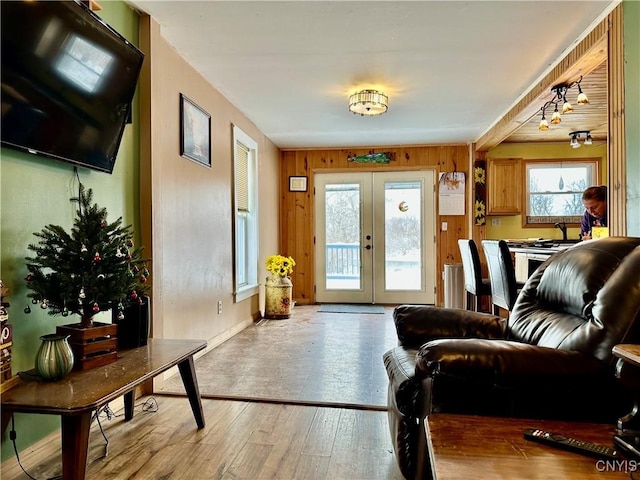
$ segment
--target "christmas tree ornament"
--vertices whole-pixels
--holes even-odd
[[[64,317],[67,317],[69,315],[69,311],[65,306],[62,312],[62,316]]]
[[[80,252],[84,253],[88,251],[88,249],[85,244],[82,244]]]
[[[98,303],[96,303],[94,302],[92,309],[93,312],[98,313],[100,311],[100,307],[99,307]]]
[[[26,314],[30,314],[31,312],[31,310],[29,306],[27,305],[24,309],[24,313]]]
[[[146,283],[147,281],[147,277],[146,277],[143,275],[140,276],[140,280],[142,283]]]
[[[31,274],[27,274],[25,278],[26,281],[28,282],[32,281],[33,277]]]
[[[34,304],[38,304],[39,302],[40,301],[36,298],[32,298],[31,303]]]
[[[96,277],[100,280],[104,280],[106,278],[104,274],[100,274]]]
[[[99,253],[97,252],[95,253],[93,258],[94,262],[97,262],[101,261],[101,258]]]
[[[127,246],[130,247],[130,248],[134,246],[134,241],[131,239],[130,238],[127,242]]]
[[[121,321],[124,320],[125,317],[123,312],[121,310],[118,314],[117,318]]]
[[[134,291],[136,290],[132,291],[131,295],[130,295],[133,300],[137,299],[138,297],[138,295],[136,291]]]
[[[83,286],[80,290],[79,295],[79,299],[84,299],[86,296],[85,290]]]
[[[107,226],[107,222],[104,220],[103,219],[100,223],[100,227],[103,228],[105,228]]]

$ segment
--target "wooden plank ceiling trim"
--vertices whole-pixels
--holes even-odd
[[[609,26],[608,17],[597,26],[567,55],[562,59],[544,79],[535,85],[513,108],[476,142],[476,151],[487,151],[500,143],[511,134],[528,121],[537,113],[546,100],[550,99],[550,90],[552,86],[564,83],[571,83],[579,79],[581,75],[586,76],[607,59],[607,34]]]

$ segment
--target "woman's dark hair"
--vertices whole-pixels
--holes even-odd
[[[588,188],[583,192],[582,196],[582,200],[594,200],[607,202],[607,185],[601,185],[599,186],[592,186]]]

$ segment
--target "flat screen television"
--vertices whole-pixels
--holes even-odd
[[[108,173],[112,173],[144,58],[142,53],[83,4],[75,1],[3,1],[0,5],[1,27],[1,145]]]

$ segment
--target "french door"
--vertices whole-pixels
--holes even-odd
[[[316,174],[314,178],[315,192],[315,215],[316,301],[332,303],[382,303],[389,304],[410,303],[435,304],[435,218],[435,172],[431,170],[399,172],[372,172]]]

